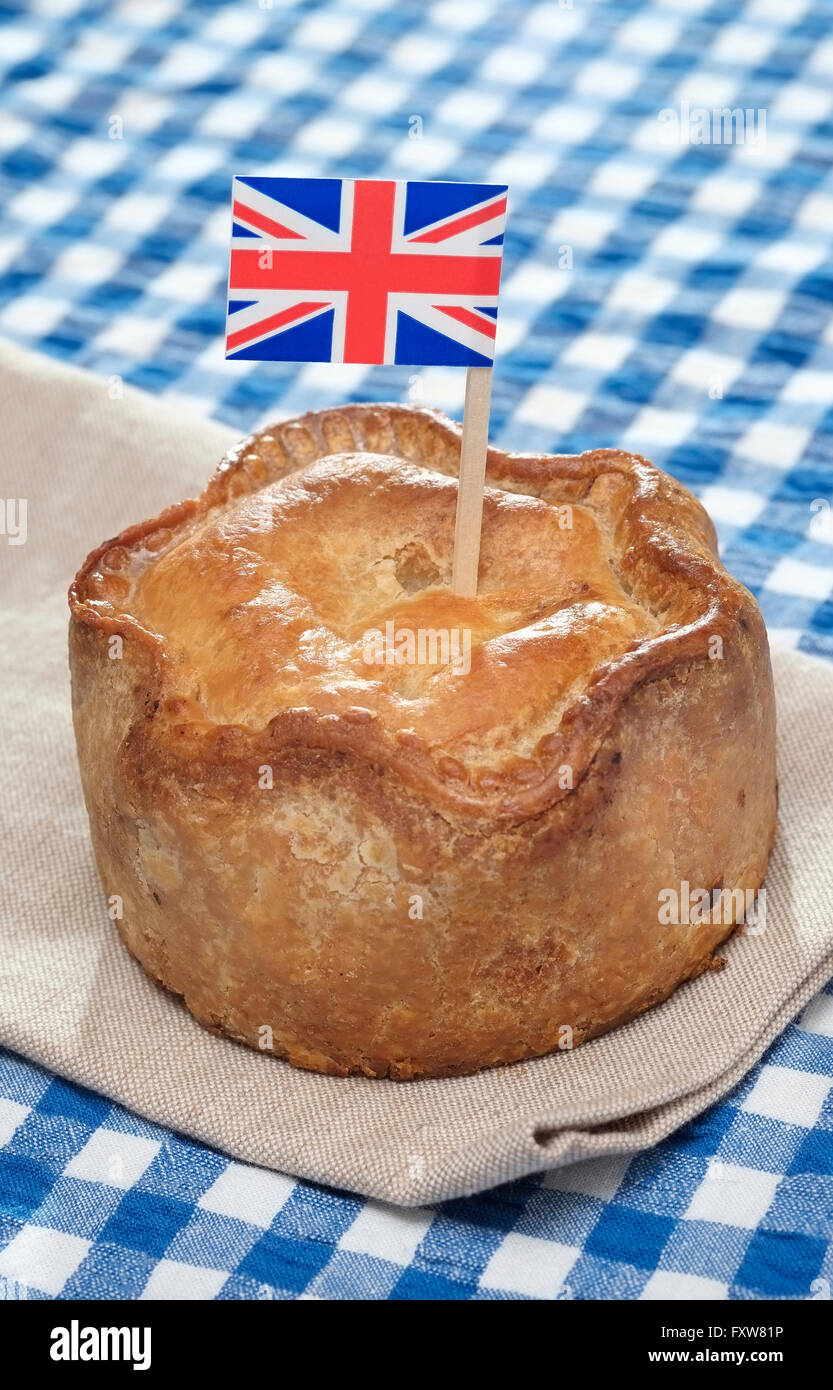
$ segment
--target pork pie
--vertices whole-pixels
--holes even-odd
[[[318,1072],[402,1079],[460,1074],[573,1046],[646,1010],[706,967],[737,921],[742,892],[760,886],[773,840],[776,805],[773,692],[765,627],[754,599],[718,562],[714,526],[691,493],[640,457],[607,448],[569,457],[489,453],[478,597],[454,597],[450,588],[460,428],[424,408],[355,405],[308,415],[249,437],[228,455],[203,494],[128,529],[90,554],[71,587],[70,663],[77,747],[95,854],[112,913],[127,949],[208,1028]],[[658,906],[683,885],[732,900],[732,911],[675,922]]]

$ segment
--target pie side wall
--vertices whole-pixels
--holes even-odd
[[[682,664],[630,691],[576,790],[541,814],[495,828],[486,820],[445,813],[388,767],[351,752],[289,746],[275,753],[271,789],[259,786],[263,758],[165,760],[153,718],[154,656],[128,640],[122,661],[110,661],[105,632],[73,620],[70,641],[74,719],[93,844],[105,893],[122,898],[121,938],[151,976],[178,994],[203,1025],[317,1071],[405,1078],[459,1074],[548,1052],[570,1035],[576,1044],[641,1012],[706,967],[733,924],[660,925],[657,894],[667,888],[757,888],[763,878],[775,827],[774,706],[766,634],[751,598],[720,659]]]

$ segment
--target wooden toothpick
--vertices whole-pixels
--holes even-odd
[[[467,372],[459,476],[452,572],[452,589],[457,596],[476,597],[481,535],[484,488],[488,442],[492,369],[488,367],[469,367]]]

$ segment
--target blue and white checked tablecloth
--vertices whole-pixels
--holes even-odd
[[[775,639],[833,658],[833,8],[830,0],[610,0],[399,0],[201,0],[0,0],[0,332],[47,353],[125,380],[248,429],[267,412],[287,415],[340,400],[416,396],[459,413],[463,384],[460,371],[224,363],[222,349],[230,174],[234,171],[509,181],[511,200],[493,406],[493,437],[521,449],[624,445],[652,456],[700,494],[719,526],[726,563],[757,594]],[[833,993],[820,995],[731,1096],[661,1146],[637,1158],[595,1161],[427,1211],[402,1212],[230,1161],[0,1052],[0,1292],[39,1298],[790,1298],[829,1298],[833,1273]],[[709,143],[668,139],[675,120],[741,107],[751,135],[765,112],[766,140],[720,143],[721,125],[712,119]]]

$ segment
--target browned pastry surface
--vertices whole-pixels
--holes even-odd
[[[70,590],[73,699],[80,761],[98,864],[106,890],[124,904],[119,929],[131,952],[208,1026],[317,1070],[403,1077],[449,1074],[538,1054],[615,1026],[704,968],[733,923],[660,925],[657,893],[670,887],[757,888],[775,832],[774,701],[765,632],[753,597],[719,565],[712,523],[688,491],[638,457],[609,449],[559,458],[490,453],[478,596],[462,600],[449,591],[460,431],[433,412],[398,406],[349,406],[272,428],[235,448],[204,493],[103,545],[88,558]],[[471,633],[471,670],[462,675],[447,664],[368,665],[362,635],[390,623],[398,630],[465,629]]]

